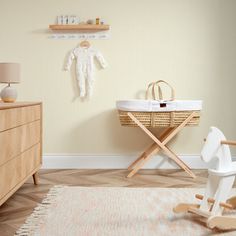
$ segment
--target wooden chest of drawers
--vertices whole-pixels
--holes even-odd
[[[18,102],[16,103],[0,103],[0,205],[2,205],[18,188],[22,186],[29,176],[33,176],[34,184],[38,183],[37,171],[38,171],[42,163],[42,103],[22,102]]]

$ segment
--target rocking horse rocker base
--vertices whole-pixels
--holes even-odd
[[[196,204],[182,203],[176,206],[173,210],[176,213],[191,213],[200,217],[200,220],[206,223],[206,226],[212,229],[217,228],[221,230],[236,230],[236,216],[228,215],[224,213],[230,210],[236,209],[236,196],[231,198],[227,199],[229,195],[233,185],[235,179],[236,171],[236,162],[232,162],[231,154],[228,145],[236,145],[236,141],[226,141],[224,136],[222,132],[215,127],[211,127],[210,132],[207,137],[206,142],[202,150],[201,155],[203,161],[208,162],[212,159],[217,159],[217,167],[214,169],[208,169],[209,175],[205,192],[204,196],[199,194],[194,195],[197,199],[201,200],[201,204]]]
[[[216,228],[220,229],[221,230],[235,230],[236,228],[236,215],[235,217],[231,216],[221,215],[218,216],[212,215],[207,211],[201,210],[200,208],[200,204],[181,203],[172,210],[176,213],[190,213],[202,217],[198,219],[201,220],[199,221],[206,223],[206,226],[211,229]],[[227,200],[226,203],[220,203],[220,206],[225,209],[230,210],[236,209],[236,197],[234,197]],[[199,199],[203,199],[203,196],[197,194],[195,197]],[[210,199],[209,203],[214,203],[214,198],[213,201]]]

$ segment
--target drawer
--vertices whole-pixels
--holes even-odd
[[[39,105],[34,105],[32,106],[28,106],[16,108],[12,108],[0,110],[0,132],[5,130],[8,129],[12,128],[40,119],[41,115],[41,106]]]
[[[0,132],[0,166],[13,158],[17,156],[34,145],[40,142],[41,137],[40,120],[38,120],[31,123],[20,126],[16,128],[10,129],[4,132]]]
[[[40,146],[41,145],[37,144],[30,149],[18,156],[8,162],[0,167],[0,199],[2,198],[11,190],[25,178],[30,174],[31,174],[33,170],[40,166],[41,162],[40,151]]]

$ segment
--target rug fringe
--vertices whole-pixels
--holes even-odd
[[[50,189],[46,196],[43,200],[42,203],[38,204],[35,208],[32,214],[28,217],[23,225],[16,231],[15,236],[27,236],[34,235],[35,232],[44,222],[45,217],[48,215],[49,210],[50,210],[52,205],[56,202],[57,197],[63,190],[66,186],[62,185],[56,185]]]

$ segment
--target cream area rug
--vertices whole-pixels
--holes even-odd
[[[236,235],[236,231],[234,232],[221,233],[207,229],[203,224],[197,221],[189,214],[175,214],[172,210],[179,202],[199,202],[193,197],[197,193],[202,193],[204,189],[176,188],[144,188],[90,187],[80,187],[56,186],[51,189],[46,197],[43,201],[34,211],[23,226],[16,232],[16,235],[25,236],[31,235],[40,236],[138,236],[165,236],[172,235],[179,236],[222,235]]]

